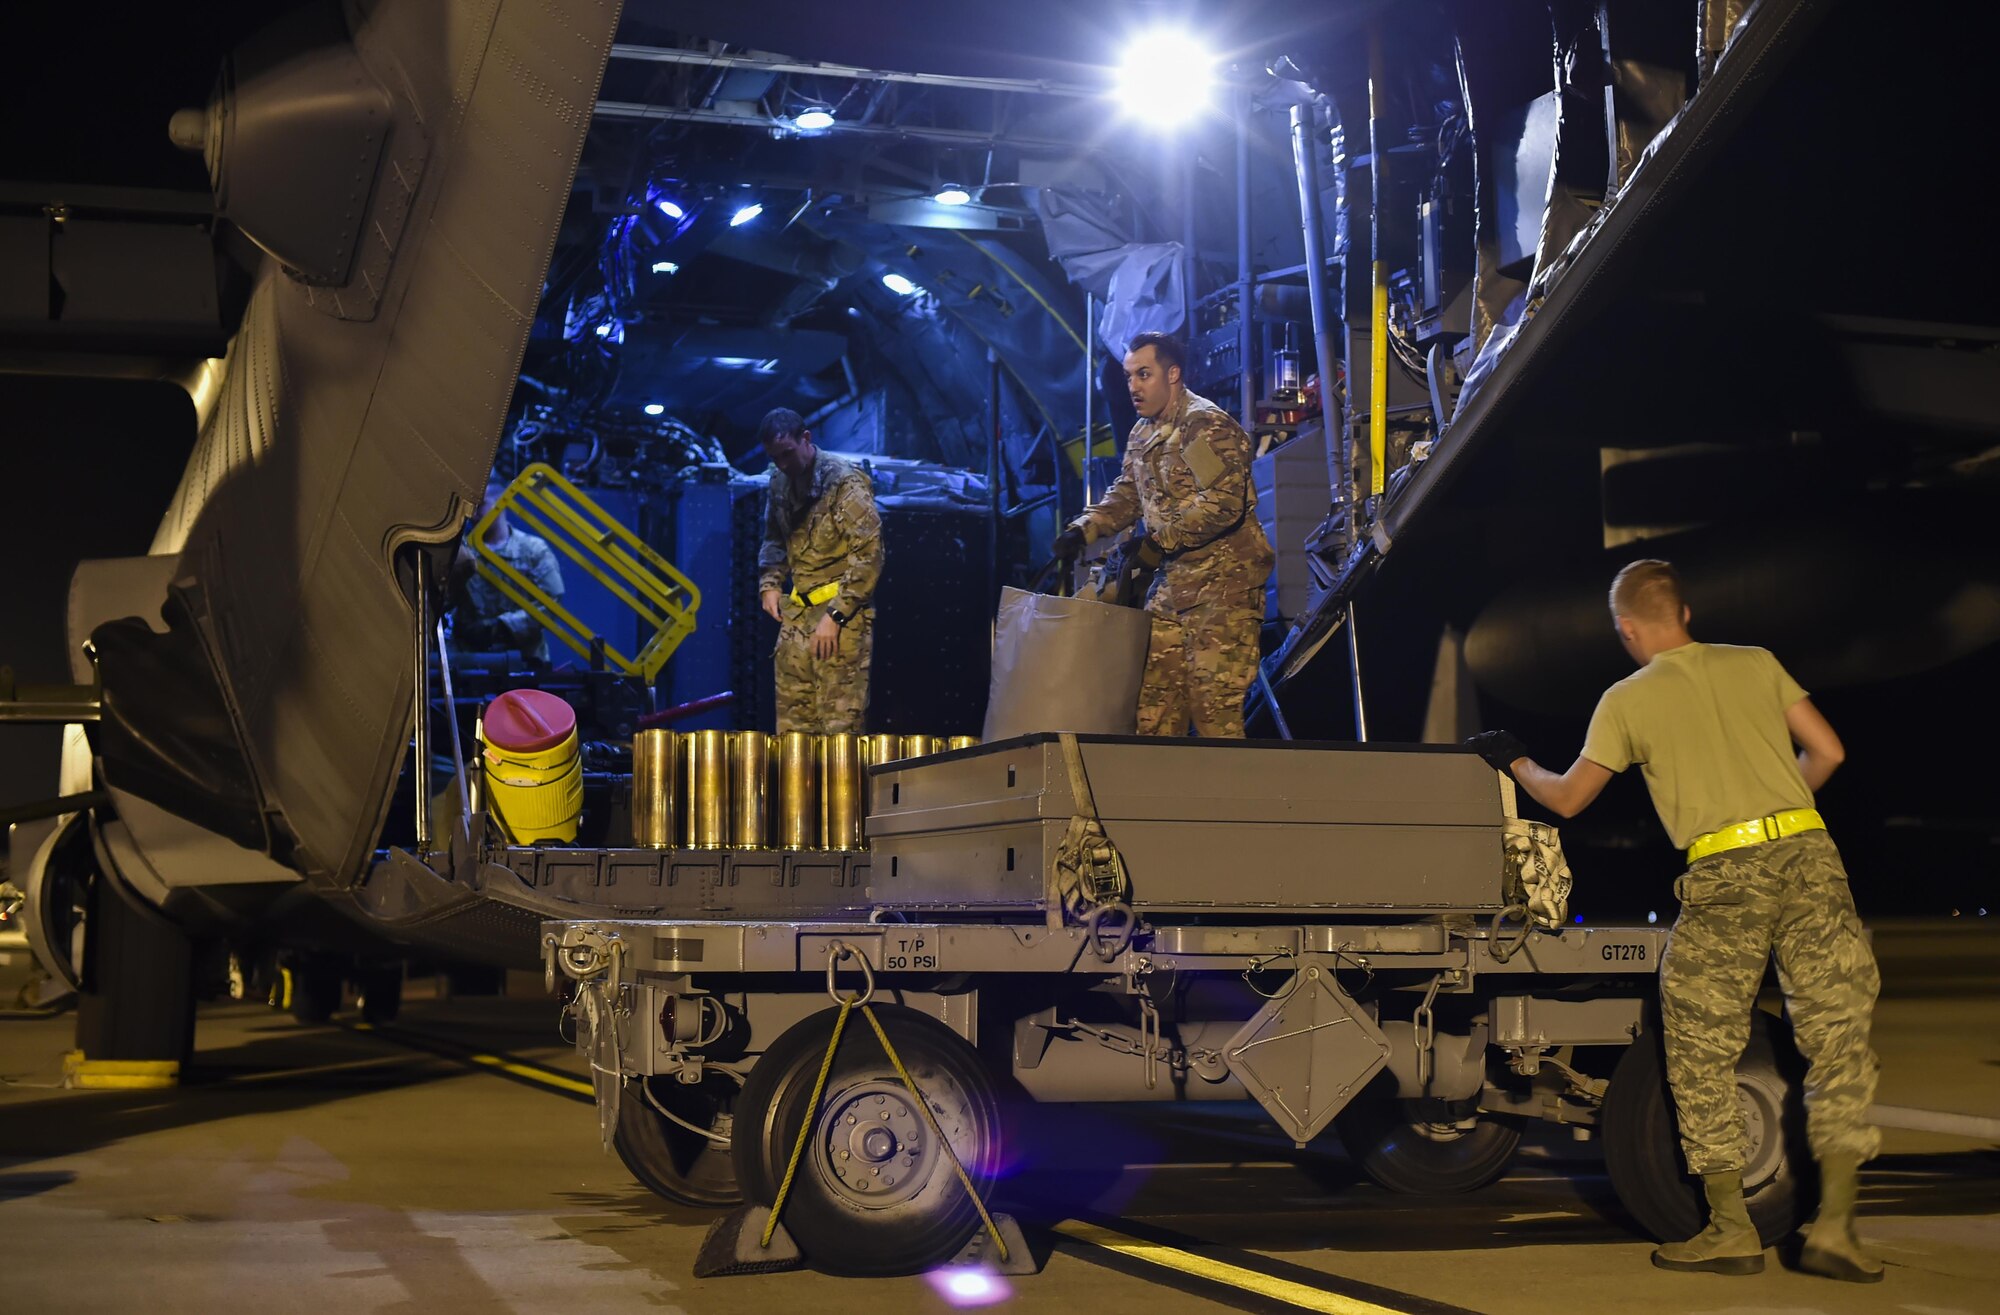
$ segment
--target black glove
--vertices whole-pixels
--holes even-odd
[[[1072,561],[1078,558],[1086,545],[1086,534],[1082,527],[1071,525],[1056,536],[1052,546],[1052,556],[1058,560]]]
[[[1512,763],[1519,759],[1530,756],[1523,742],[1512,733],[1504,730],[1481,732],[1466,738],[1464,744],[1472,748],[1490,765],[1499,771],[1510,772]]]

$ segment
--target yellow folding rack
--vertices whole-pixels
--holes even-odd
[[[624,673],[651,682],[681,642],[695,630],[700,594],[696,586],[658,553],[547,464],[537,462],[525,468],[506,489],[494,508],[478,521],[472,536],[478,573],[579,655],[589,658],[600,636],[487,545],[485,535],[497,517],[511,512],[632,609],[654,633],[630,658],[606,640],[602,645],[606,661]]]

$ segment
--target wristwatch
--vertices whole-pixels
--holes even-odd
[[[844,627],[850,617],[841,613],[836,607],[829,606],[826,612],[827,616],[835,621],[837,626]]]

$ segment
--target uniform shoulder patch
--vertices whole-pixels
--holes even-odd
[[[1205,489],[1211,486],[1223,476],[1224,462],[1216,450],[1209,433],[1202,433],[1189,441],[1183,449],[1183,457],[1193,474],[1198,487]]]

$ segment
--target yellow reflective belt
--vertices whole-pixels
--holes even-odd
[[[802,596],[795,586],[790,595],[791,601],[800,606],[817,606],[832,600],[839,592],[839,582],[829,582],[811,590]]]
[[[1823,818],[1815,809],[1805,808],[1783,811],[1720,829],[1697,837],[1686,850],[1687,861],[1691,863],[1715,853],[1770,841],[1809,831],[1826,829]]]
[[[792,589],[792,602],[803,608],[817,608],[822,604],[829,604],[834,601],[834,594],[840,593],[840,582],[835,580],[829,584],[822,584],[818,590],[807,590],[801,595],[795,585]]]

